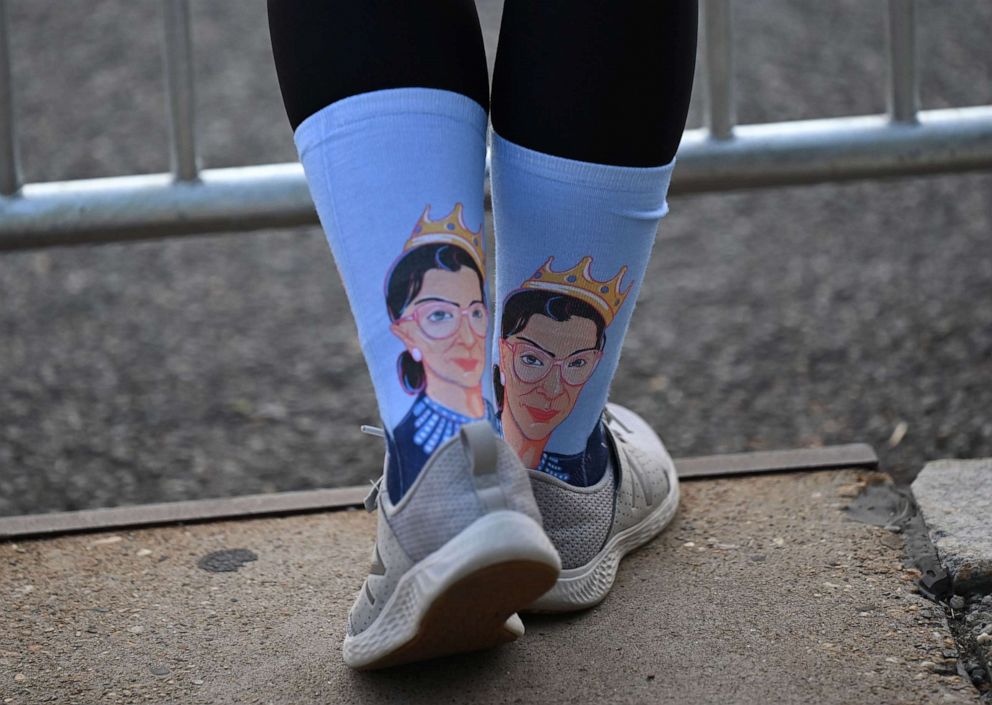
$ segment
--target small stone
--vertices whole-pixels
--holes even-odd
[[[842,485],[837,488],[837,493],[840,497],[851,498],[857,497],[864,488],[866,484],[862,483],[852,483],[848,484]]]
[[[957,675],[957,668],[956,661],[952,661],[936,664],[932,670],[939,675],[946,676],[953,676]]]
[[[925,669],[932,670],[936,668],[936,664],[931,661],[923,661],[919,663],[920,667]]]
[[[960,610],[964,609],[966,603],[964,597],[958,595],[954,595],[950,600],[950,604],[951,608],[956,610]]]
[[[22,673],[17,673],[14,677],[14,681],[19,683],[23,682],[27,680],[27,677]]]
[[[152,554],[152,553],[151,549],[143,548],[139,550],[138,550],[135,556],[142,557],[148,556]]]
[[[908,430],[908,425],[906,421],[900,420],[894,428],[888,440],[888,444],[890,448],[894,448],[899,445],[905,436]]]
[[[195,679],[190,682],[195,685],[203,685],[204,681],[201,679]]]
[[[983,633],[976,636],[976,642],[979,644],[986,644],[992,642],[992,634]]]
[[[128,631],[133,634],[142,634],[144,630],[145,629],[141,626],[137,625],[128,628]]]
[[[169,675],[171,671],[167,666],[160,664],[153,664],[149,666],[149,670],[153,675],[158,676],[164,676]]]
[[[90,546],[98,546],[114,544],[119,542],[123,540],[121,536],[117,535],[107,537],[95,540],[96,541],[91,542]]]

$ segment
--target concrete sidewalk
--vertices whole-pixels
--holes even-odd
[[[0,545],[0,703],[212,702],[229,703],[509,702],[852,703],[978,702],[976,691],[956,674],[955,649],[941,609],[914,593],[914,574],[902,568],[902,537],[883,529],[850,521],[841,509],[861,481],[885,477],[868,472],[836,471],[686,482],[680,516],[658,540],[624,560],[613,594],[599,608],[566,617],[525,617],[528,632],[521,640],[499,650],[367,674],[352,672],[341,663],[340,648],[347,611],[368,567],[375,516],[356,511],[75,536]],[[205,554],[222,549],[248,549],[258,556],[235,572],[209,573],[196,565]]]

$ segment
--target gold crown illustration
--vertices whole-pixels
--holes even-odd
[[[551,269],[551,264],[554,259],[551,255],[536,273],[523,284],[522,288],[546,290],[578,298],[593,306],[603,317],[607,327],[612,322],[617,312],[623,304],[633,285],[632,282],[624,291],[620,291],[620,283],[628,268],[624,264],[612,279],[601,281],[594,279],[590,272],[592,256],[584,256],[574,268],[564,271],[556,272]]]
[[[418,246],[433,243],[453,244],[465,250],[477,264],[480,272],[485,273],[482,228],[477,231],[471,231],[463,222],[463,204],[456,203],[452,212],[445,217],[437,220],[430,220],[431,205],[427,205],[403,249],[404,252]]]

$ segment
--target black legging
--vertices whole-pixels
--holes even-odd
[[[698,9],[696,0],[505,0],[492,88],[492,124],[501,137],[530,149],[577,160],[624,166],[647,167],[669,163],[675,154],[685,125],[694,71]],[[332,102],[353,95],[386,88],[425,87],[460,92],[489,110],[488,74],[480,25],[473,0],[267,0],[270,35],[282,95],[293,131],[308,116]]]

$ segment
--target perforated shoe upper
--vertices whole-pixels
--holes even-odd
[[[535,496],[543,518],[543,527],[561,555],[563,569],[577,568],[591,561],[612,536],[642,521],[671,491],[667,475],[674,466],[672,459],[656,434],[639,416],[621,406],[609,403],[604,411],[603,419],[610,448],[610,464],[599,483],[589,487],[577,487],[535,470],[529,471]]]

